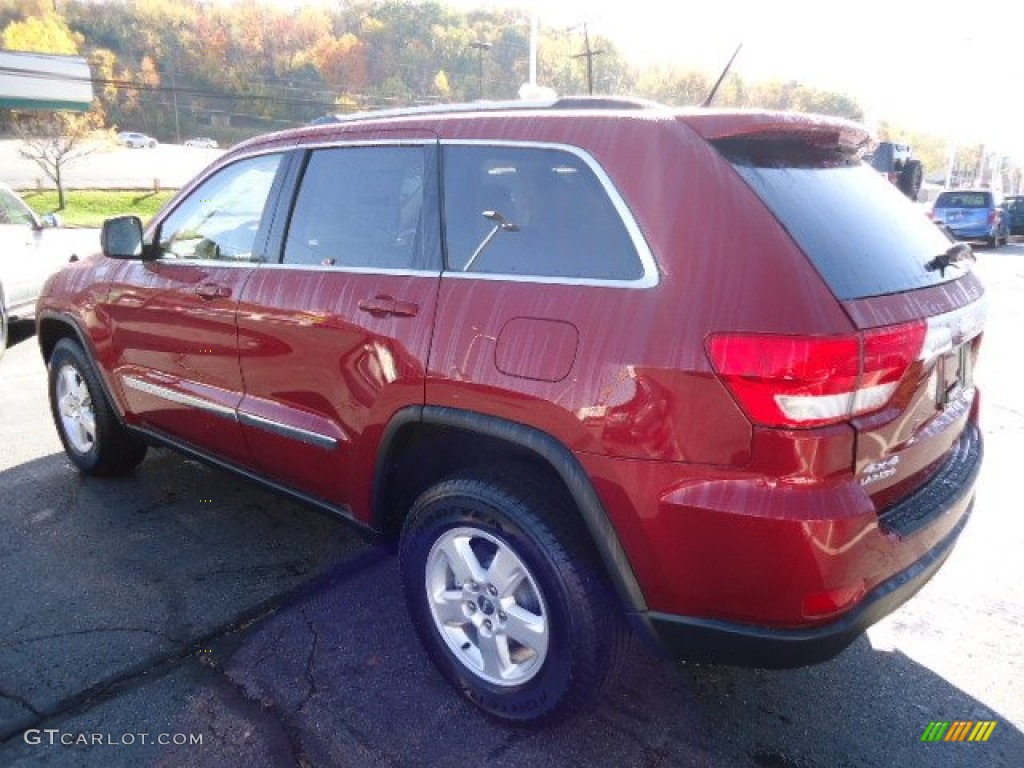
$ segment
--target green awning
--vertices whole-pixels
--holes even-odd
[[[91,77],[87,61],[84,57],[0,51],[0,107],[22,109],[61,110],[87,111],[91,106],[93,95]]]

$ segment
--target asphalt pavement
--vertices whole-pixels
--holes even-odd
[[[134,474],[120,479],[82,478],[65,459],[49,418],[44,372],[30,329],[19,328],[0,368],[0,520],[0,766],[33,766],[305,766],[756,766],[760,768],[834,768],[840,766],[1020,766],[1024,748],[1024,526],[1018,465],[1024,450],[1024,364],[1019,337],[1024,324],[1024,244],[980,253],[979,270],[990,292],[991,314],[979,369],[987,450],[974,517],[947,565],[919,595],[831,662],[802,670],[768,671],[680,664],[662,660],[635,646],[618,682],[583,715],[554,727],[523,730],[496,725],[459,697],[431,667],[408,622],[392,553],[365,544],[340,522],[168,451],[153,451]],[[995,721],[985,743],[921,742],[930,721]]]

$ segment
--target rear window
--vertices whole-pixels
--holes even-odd
[[[923,210],[906,199],[893,185],[849,153],[792,140],[764,139],[729,140],[716,141],[717,148],[734,166],[807,255],[839,300],[848,300],[891,294],[938,285],[959,278],[968,267],[959,265],[943,270],[926,268],[927,263],[951,247],[949,239],[927,217]]]
[[[943,192],[938,196],[934,205],[935,208],[953,208],[976,209],[983,209],[991,207],[992,202],[989,194],[982,192]]]

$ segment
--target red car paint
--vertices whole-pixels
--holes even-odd
[[[969,485],[921,529],[903,533],[887,528],[880,515],[929,483],[977,416],[978,403],[968,370],[953,369],[977,354],[983,288],[969,272],[931,286],[845,300],[837,294],[789,229],[722,154],[718,141],[783,141],[848,152],[867,137],[857,125],[836,119],[788,114],[556,109],[409,114],[296,130],[249,141],[221,158],[167,206],[171,211],[203,181],[240,158],[268,152],[301,153],[312,147],[418,142],[445,151],[464,142],[569,147],[586,152],[620,195],[657,267],[643,286],[520,279],[479,279],[440,268],[410,274],[287,268],[272,235],[266,262],[249,264],[95,259],[72,266],[51,281],[38,307],[44,355],[63,334],[80,334],[126,423],[265,477],[371,527],[381,527],[379,481],[394,420],[405,409],[423,405],[524,426],[562,445],[581,466],[609,521],[626,563],[607,562],[637,588],[620,587],[627,610],[639,616],[679,617],[775,631],[829,626],[957,533],[973,497]],[[708,347],[724,335],[849,341],[854,355],[866,332],[969,312],[973,318],[952,320],[951,351],[910,363],[883,406],[857,416],[785,426],[759,424],[717,371]],[[194,398],[246,418],[231,421],[189,406]],[[937,380],[948,375],[951,401],[937,402]],[[434,217],[432,236],[443,242],[442,218]],[[265,429],[267,423],[287,425],[289,433]]]

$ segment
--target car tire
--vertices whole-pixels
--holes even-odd
[[[559,486],[541,481],[535,472],[516,464],[458,474],[426,490],[414,504],[405,522],[399,544],[400,568],[406,601],[418,635],[437,669],[461,692],[488,715],[507,723],[526,724],[551,721],[567,716],[594,699],[616,671],[624,652],[626,633],[621,607],[591,547],[588,535],[569,498]]]
[[[923,180],[923,167],[920,161],[912,159],[907,161],[900,172],[899,181],[898,185],[901,191],[913,201],[917,200]]]
[[[65,338],[58,342],[50,358],[48,374],[51,411],[58,434],[70,459],[80,471],[88,475],[107,476],[122,474],[132,470],[144,459],[147,449],[146,444],[128,432],[118,419],[101,386],[94,370],[78,342]]]

